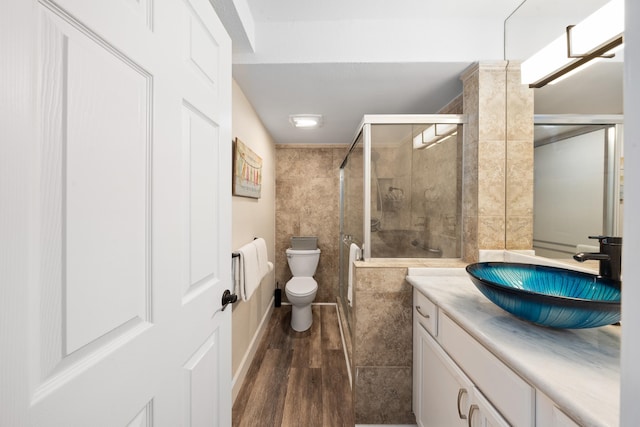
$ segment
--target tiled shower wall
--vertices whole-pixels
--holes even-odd
[[[440,250],[443,258],[461,258],[460,242],[461,222],[461,216],[460,195],[462,191],[462,184],[460,170],[462,166],[462,131],[445,141],[427,149],[415,150],[412,160],[413,182],[411,186],[412,190],[412,215],[415,219],[413,224],[422,225],[426,247]]]
[[[321,253],[318,268],[314,277],[318,283],[318,291],[314,302],[336,302],[339,280],[339,168],[346,153],[345,146],[333,147],[329,146],[321,147],[297,146],[280,144],[276,146],[276,200],[275,277],[282,290],[282,298],[286,298],[284,291],[285,284],[291,277],[286,258],[285,250],[290,247],[290,236],[317,236]]]

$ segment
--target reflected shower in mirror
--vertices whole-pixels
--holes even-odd
[[[534,247],[537,255],[553,258],[571,258],[574,253],[583,251],[598,252],[598,246],[587,236],[594,235],[621,235],[621,219],[623,208],[623,194],[622,190],[623,166],[622,118],[577,116],[570,118],[563,116],[537,116],[534,129]]]

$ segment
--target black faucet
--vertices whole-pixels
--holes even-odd
[[[581,252],[574,255],[573,257],[576,261],[583,262],[587,260],[599,260],[599,275],[605,278],[608,278],[620,282],[621,278],[621,265],[622,237],[598,236],[589,236],[589,239],[595,239],[599,240],[600,248],[600,253]]]

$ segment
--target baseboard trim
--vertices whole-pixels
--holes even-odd
[[[270,317],[274,309],[274,298],[272,297],[269,303],[269,308],[265,313],[257,329],[247,350],[244,355],[239,368],[232,380],[232,402],[234,403],[239,393],[247,373],[252,362],[261,340],[266,330],[266,326]]]

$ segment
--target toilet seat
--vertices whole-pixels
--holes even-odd
[[[287,292],[293,296],[305,296],[311,294],[317,290],[317,282],[311,277],[294,277],[286,283],[285,287]]]

